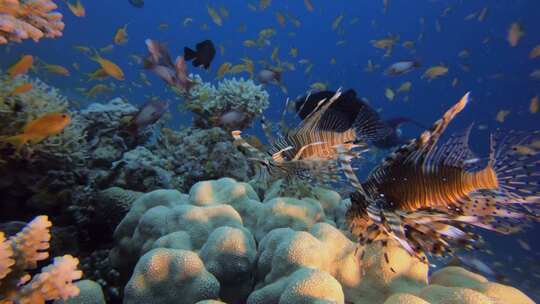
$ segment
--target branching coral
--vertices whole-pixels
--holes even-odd
[[[203,82],[199,75],[193,75],[195,85],[187,92],[179,92],[186,98],[185,107],[190,110],[198,116],[195,121],[196,126],[205,127],[219,126],[228,129],[243,129],[249,127],[253,120],[265,110],[269,104],[269,95],[261,85],[256,85],[252,80],[236,79],[225,79],[218,83],[217,88],[209,83]],[[231,115],[232,119],[227,119],[225,115]]]
[[[27,271],[37,268],[37,263],[48,258],[49,241],[51,237],[50,232],[51,223],[46,216],[38,216],[26,226],[23,230],[7,240],[0,232],[0,304],[16,303],[27,304],[37,304],[56,299],[66,299],[78,295],[79,290],[72,282],[81,278],[82,272],[77,270],[78,260],[70,255],[54,258],[53,264],[44,267],[40,273],[32,277]]]
[[[20,42],[26,39],[31,39],[37,42],[43,37],[53,38],[61,36],[65,25],[62,21],[62,14],[53,10],[57,9],[57,5],[51,0],[0,0],[0,44],[5,44],[11,41]]]

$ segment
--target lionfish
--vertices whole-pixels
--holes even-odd
[[[540,219],[535,210],[540,202],[538,183],[540,160],[540,132],[497,132],[491,135],[491,141],[489,159],[485,162],[479,162],[468,146],[469,129],[461,134],[452,135],[444,145],[437,146],[438,141],[450,122],[469,102],[468,92],[461,100],[447,111],[430,129],[425,131],[417,138],[397,149],[372,170],[363,184],[359,181],[351,165],[352,156],[347,147],[338,148],[340,154],[339,161],[344,172],[355,190],[351,197],[351,204],[345,216],[352,233],[357,237],[360,246],[381,240],[384,247],[390,238],[395,240],[411,254],[425,261],[425,253],[440,256],[451,254],[453,244],[471,248],[476,236],[468,229],[475,226],[505,234],[519,231],[524,223]]]
[[[317,106],[308,114],[298,127],[287,131],[287,132],[273,141],[267,155],[253,147],[243,140],[240,131],[233,131],[232,134],[238,144],[258,157],[250,159],[258,162],[262,167],[263,176],[268,176],[288,179],[294,177],[325,182],[339,180],[339,169],[336,161],[338,156],[337,146],[350,152],[350,156],[357,157],[360,152],[352,151],[353,148],[359,147],[363,145],[358,141],[359,135],[357,129],[365,133],[370,133],[366,130],[376,130],[378,126],[377,121],[369,119],[364,119],[351,126],[344,126],[343,121],[337,113],[332,112],[331,105],[340,100],[341,92],[337,91],[330,99],[325,98],[318,102]]]

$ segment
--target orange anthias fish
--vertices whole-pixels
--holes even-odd
[[[33,56],[29,55],[24,55],[19,61],[14,64],[8,69],[8,73],[12,79],[20,75],[26,74],[28,70],[32,67],[33,63]]]
[[[512,23],[508,31],[507,38],[508,43],[513,47],[517,46],[517,45],[519,41],[525,33],[522,29],[520,24],[516,22],[515,22],[513,23]]]
[[[25,93],[31,90],[33,87],[32,83],[25,83],[16,87],[10,92],[8,96],[14,96],[20,94]]]
[[[120,45],[124,44],[128,41],[128,37],[127,28],[128,24],[126,24],[122,27],[118,28],[114,36],[113,40],[115,44]]]
[[[96,52],[96,55],[90,58],[100,64],[101,68],[110,76],[118,80],[124,80],[124,74],[122,69],[117,65],[111,61],[106,59],[102,57]]]
[[[75,4],[73,4],[68,1],[66,1],[67,4],[70,10],[75,16],[80,17],[85,17],[86,13],[85,7],[82,4],[80,0],[77,0]]]
[[[61,133],[64,129],[71,121],[71,117],[65,113],[48,113],[26,124],[21,134],[9,137],[1,138],[0,141],[9,143],[15,146],[18,152],[26,143],[36,144],[51,136]]]
[[[314,11],[314,7],[312,3],[311,4],[311,0],[304,0],[304,2],[306,9],[310,12]]]

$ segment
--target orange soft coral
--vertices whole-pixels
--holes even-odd
[[[31,39],[37,42],[43,37],[53,38],[61,36],[65,25],[62,21],[62,14],[53,10],[58,6],[51,0],[0,0],[0,44],[4,44],[10,41],[20,42],[25,39]]]

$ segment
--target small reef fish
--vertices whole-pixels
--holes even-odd
[[[219,124],[224,127],[229,128],[239,125],[242,125],[245,120],[246,120],[247,116],[245,113],[233,110],[227,112],[219,117]]]
[[[531,100],[530,102],[529,109],[530,113],[533,114],[537,113],[540,107],[540,101],[538,96],[534,96]]]
[[[64,76],[70,76],[70,73],[68,69],[60,65],[52,64],[44,64],[41,68],[45,70],[47,72],[53,74]]]
[[[429,81],[442,76],[448,73],[449,69],[447,67],[440,65],[436,66],[434,66],[427,69],[424,73],[421,78],[425,78]]]
[[[379,68],[380,66],[381,65],[373,64],[372,60],[368,60],[368,61],[365,68],[364,67],[364,71],[368,72],[372,72]]]
[[[222,17],[224,18],[228,18],[230,14],[228,9],[225,6],[221,5],[219,9],[219,11]]]
[[[128,42],[128,35],[127,30],[128,24],[126,24],[123,26],[118,28],[113,38],[113,42],[117,45],[122,45]]]
[[[31,90],[33,87],[32,83],[24,83],[14,88],[8,95],[8,97],[13,96],[20,94],[25,93]]]
[[[327,89],[327,85],[325,83],[319,82],[315,82],[310,85],[310,89],[321,91],[325,91]]]
[[[529,244],[523,240],[521,239],[517,239],[517,241],[521,248],[527,251],[531,251],[531,248]]]
[[[519,41],[525,34],[523,30],[522,29],[520,24],[516,22],[512,23],[508,31],[507,38],[508,43],[513,47],[517,46],[517,45]]]
[[[110,77],[109,76],[106,71],[102,68],[101,67],[97,69],[93,72],[84,74],[88,77],[88,81],[98,80],[102,80],[108,77]]]
[[[165,101],[155,100],[150,100],[141,107],[136,115],[132,119],[128,124],[126,130],[130,133],[135,135],[141,130],[155,123],[168,111],[169,103]]]
[[[96,85],[89,89],[83,94],[88,97],[94,97],[107,91],[111,89],[104,84],[96,84]]]
[[[536,46],[530,51],[529,55],[529,59],[533,59],[539,57],[540,57],[540,44]]]
[[[271,5],[271,0],[260,0],[259,3],[259,8],[260,10],[264,10]]]
[[[20,75],[23,75],[27,73],[29,69],[33,66],[33,56],[29,55],[24,55],[23,57],[10,67],[8,69],[8,75],[9,73],[11,79],[13,79]]]
[[[391,88],[386,88],[385,91],[385,96],[389,101],[393,101],[393,100],[395,96],[395,94]]]
[[[123,70],[117,65],[113,62],[109,60],[102,57],[96,52],[96,54],[90,58],[92,60],[98,63],[101,67],[107,74],[115,79],[122,81],[125,79]]]
[[[73,46],[74,49],[84,54],[91,54],[92,51],[91,48],[84,46],[77,45]]]
[[[216,25],[221,26],[222,26],[223,22],[222,18],[221,17],[217,12],[215,8],[214,9],[211,5],[207,5],[207,11],[212,20]]]
[[[23,129],[21,134],[9,137],[4,137],[0,138],[0,141],[12,144],[18,152],[27,143],[35,144],[39,143],[49,137],[61,133],[64,129],[71,121],[71,119],[69,115],[65,113],[49,113],[27,123]]]
[[[344,17],[344,16],[345,15],[341,14],[337,16],[333,21],[331,26],[332,30],[336,30],[338,28],[342,21]]]
[[[529,76],[533,79],[538,80],[540,80],[540,69],[537,69],[532,72],[531,72]]]
[[[281,27],[285,27],[286,23],[286,19],[282,12],[277,11],[277,12],[275,13],[276,19],[278,23]]]
[[[112,52],[114,49],[114,44],[110,44],[106,46],[99,49],[99,51],[103,53],[104,52]]]
[[[511,111],[507,110],[501,110],[497,113],[496,118],[496,119],[499,123],[503,123],[508,115],[509,115]]]
[[[84,6],[83,5],[80,0],[77,0],[74,5],[68,0],[66,0],[66,3],[71,12],[77,17],[85,17],[86,15],[86,11]]]
[[[230,62],[224,62],[218,69],[217,74],[217,78],[221,78],[231,69],[232,65]]]
[[[178,56],[174,64],[167,49],[163,44],[147,38],[145,42],[146,43],[149,54],[144,63],[144,68],[152,71],[170,86],[187,91],[192,87],[193,81],[188,76],[186,62],[182,56]]]
[[[479,12],[477,20],[479,22],[483,22],[485,19],[487,15],[489,9],[487,8],[489,7],[485,7]]]
[[[129,3],[134,7],[139,8],[143,8],[144,6],[144,0],[128,0]]]
[[[206,69],[208,69],[212,61],[215,56],[216,52],[214,45],[211,40],[206,40],[196,44],[196,51],[188,47],[184,47],[184,57],[186,61],[192,61],[193,66],[196,67],[202,66]]]
[[[412,82],[411,81],[407,81],[403,83],[402,83],[399,88],[398,87],[397,93],[406,92],[410,91],[410,90],[412,86]]]
[[[401,61],[394,63],[387,68],[384,73],[385,75],[390,76],[397,76],[405,74],[421,66],[420,62],[416,60],[411,60],[407,61]]]
[[[438,141],[454,117],[464,109],[470,99],[468,92],[427,130],[416,139],[396,149],[375,168],[363,182],[359,181],[351,164],[352,156],[349,149],[337,147],[341,155],[338,159],[344,172],[356,191],[351,196],[351,204],[346,214],[346,221],[353,235],[357,236],[361,246],[374,241],[385,243],[389,238],[395,240],[408,252],[426,263],[426,253],[438,256],[443,256],[453,252],[455,246],[470,248],[478,237],[464,227],[478,227],[505,234],[518,231],[530,221],[540,221],[528,209],[537,207],[539,191],[538,183],[532,182],[538,175],[536,166],[540,158],[540,153],[517,157],[511,148],[514,143],[523,143],[540,137],[540,132],[498,132],[492,135],[492,144],[488,163],[471,168],[463,162],[474,157],[467,145],[471,128],[451,137],[445,144],[438,146]]]
[[[262,69],[257,73],[257,77],[256,78],[260,83],[265,84],[274,84],[279,85],[281,81],[281,72],[277,71],[278,70],[266,69]]]

